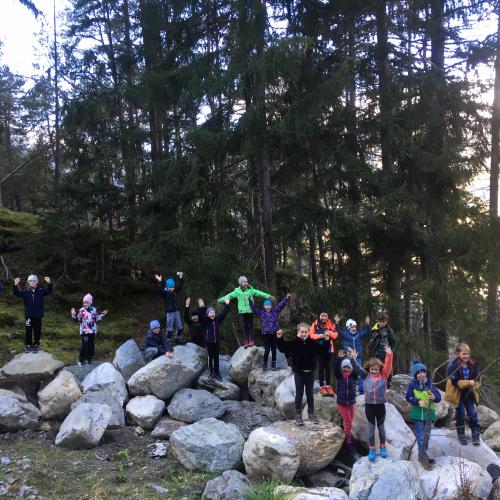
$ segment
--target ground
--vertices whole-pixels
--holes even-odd
[[[216,474],[187,471],[173,456],[169,448],[166,458],[150,458],[148,445],[158,441],[152,438],[149,433],[137,436],[132,426],[114,431],[107,431],[100,445],[92,450],[68,450],[54,446],[55,431],[28,431],[0,434],[0,457],[7,457],[11,463],[7,465],[0,465],[0,496],[3,486],[9,489],[6,498],[18,496],[22,486],[28,486],[37,491],[24,494],[25,499],[32,493],[47,500],[78,499],[163,499],[200,499],[205,483]],[[155,491],[153,485],[168,489],[167,493],[160,494]]]

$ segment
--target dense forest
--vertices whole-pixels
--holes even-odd
[[[417,338],[432,351],[446,351],[450,340],[485,341],[484,335],[498,335],[498,286],[500,278],[498,196],[500,124],[500,5],[490,1],[430,0],[269,1],[255,0],[72,0],[63,17],[37,11],[36,1],[19,0],[37,15],[44,15],[52,28],[41,41],[49,56],[49,69],[26,80],[0,65],[0,226],[0,250],[3,279],[31,269],[53,276],[59,290],[109,286],[126,293],[125,283],[140,280],[151,283],[154,272],[185,271],[191,292],[213,297],[235,285],[240,273],[277,294],[296,291],[302,307],[312,312],[320,302],[357,319],[384,306],[403,346],[407,337]],[[13,211],[37,215],[34,228],[16,233],[3,219],[16,219]],[[470,186],[481,172],[490,175],[490,204],[474,196]],[[30,248],[21,268],[16,250]]]

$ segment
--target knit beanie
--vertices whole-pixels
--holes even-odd
[[[166,280],[166,289],[171,288],[175,288],[175,281],[171,278],[170,278]]]
[[[265,300],[263,304],[265,306],[272,306],[272,302],[269,300]]]
[[[162,327],[161,326],[160,323],[158,320],[153,320],[151,321],[150,322],[150,328],[151,330]]]
[[[328,310],[328,309],[325,305],[321,305],[318,309],[318,318],[323,313],[325,313],[329,315]]]
[[[87,293],[83,298],[83,302],[89,302],[91,305],[93,302],[93,296],[89,293]]]
[[[37,275],[32,274],[28,276],[27,281],[38,281],[38,279]]]
[[[207,315],[212,311],[216,312],[215,311],[215,309],[214,308],[209,306],[208,308],[207,306],[206,313]]]
[[[352,369],[352,364],[350,360],[348,359],[344,359],[341,363],[341,369],[348,368]]]
[[[242,282],[248,282],[248,278],[242,275],[242,276],[239,277],[238,282],[240,286],[244,283]]]
[[[418,360],[415,360],[412,365],[411,367],[411,371],[410,372],[412,377],[415,377],[419,372],[423,371],[427,373],[427,367],[422,363]]]

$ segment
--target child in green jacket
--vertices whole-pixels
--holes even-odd
[[[270,294],[259,290],[252,287],[245,276],[239,276],[239,286],[226,295],[218,299],[218,303],[223,303],[227,299],[231,299],[236,298],[238,303],[238,309],[242,322],[245,337],[244,344],[245,349],[254,345],[253,320],[253,312],[250,305],[250,297],[259,297],[265,299],[276,300]]]

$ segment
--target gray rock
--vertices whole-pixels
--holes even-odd
[[[98,391],[107,393],[119,401],[122,406],[128,399],[128,394],[126,385],[122,375],[111,363],[102,363],[89,373],[84,379],[81,384],[82,392],[86,393]]]
[[[223,471],[223,474],[207,482],[202,496],[202,500],[246,500],[246,494],[251,485],[250,481],[242,473],[234,470]]]
[[[498,413],[486,406],[482,405],[477,405],[477,412],[479,424],[482,430],[487,430],[493,423],[500,421],[500,417],[499,417]]]
[[[248,377],[251,371],[262,366],[262,364],[264,349],[255,346],[245,349],[242,345],[235,352],[231,358],[229,369],[230,376],[235,382],[241,386],[247,384]]]
[[[152,394],[163,400],[167,400],[180,389],[187,387],[198,378],[206,366],[206,351],[200,347],[191,343],[175,347],[172,359],[162,356],[152,361],[132,375],[127,384],[132,395],[143,395]]]
[[[166,406],[164,402],[152,395],[148,395],[146,396],[137,396],[130,400],[126,407],[126,414],[128,419],[132,422],[147,430],[152,430],[164,412]]]
[[[66,418],[62,424],[55,440],[55,445],[73,449],[84,448],[92,448],[97,446],[105,431],[111,418],[112,413],[109,406],[105,405],[84,403],[76,407]]]
[[[287,486],[288,485],[279,485],[274,490],[274,494],[280,498],[285,498],[288,500],[348,500],[348,495],[343,490],[333,487],[317,487],[311,488]]]
[[[137,371],[145,366],[144,356],[134,340],[129,339],[119,347],[116,351],[113,363],[115,367],[122,375],[125,381],[128,382],[129,378]]]
[[[151,433],[151,437],[158,438],[168,439],[174,431],[182,427],[187,425],[187,423],[172,419],[168,417],[162,417],[158,422],[155,427]]]
[[[327,469],[323,469],[310,475],[307,478],[313,487],[333,487],[340,488],[346,484],[346,475],[340,476]]]
[[[321,420],[331,422],[337,425],[342,426],[342,420],[338,411],[337,406],[337,401],[336,396],[330,397],[324,397],[319,393],[314,394],[314,404],[315,412]],[[304,420],[308,418],[308,411],[307,407],[303,407],[303,418]]]
[[[148,448],[150,448],[149,455],[152,458],[162,458],[166,457],[168,452],[168,445],[162,442],[157,442],[152,444],[148,445]]]
[[[71,410],[71,405],[81,397],[81,390],[75,379],[73,374],[65,370],[61,370],[55,378],[51,382],[38,392],[38,400],[42,417],[46,419],[53,419],[64,418]]]
[[[493,483],[489,498],[488,500],[500,500],[500,479],[496,479]]]
[[[0,395],[0,431],[15,432],[21,429],[28,429],[36,426],[41,415],[39,410],[32,404],[21,400],[15,397],[11,397],[7,395]]]
[[[108,426],[109,429],[116,429],[125,426],[125,413],[122,405],[119,400],[107,392],[99,391],[94,391],[82,395],[82,397],[73,404],[71,408],[72,410],[81,404],[87,403],[96,404],[104,404],[108,406],[112,413]]]
[[[170,438],[172,450],[177,459],[189,470],[208,470],[212,472],[222,472],[236,467],[240,464],[244,443],[244,437],[235,425],[224,423],[214,418],[207,418],[195,423],[181,428],[173,432]]]
[[[31,385],[35,386],[45,379],[52,377],[56,371],[63,367],[64,363],[45,351],[40,351],[37,353],[18,354],[15,358],[2,367],[1,371],[4,377],[8,380],[16,383],[23,387]]]
[[[80,385],[87,375],[103,362],[99,362],[94,361],[89,365],[82,366],[76,365],[70,365],[65,367],[65,369],[73,374],[78,384]]]
[[[275,406],[275,392],[278,386],[288,377],[292,375],[292,373],[290,369],[271,371],[267,370],[263,371],[261,367],[250,371],[248,378],[248,389],[251,396],[256,402],[264,406],[272,407]]]
[[[169,490],[156,484],[149,484],[150,488],[155,492],[161,495],[164,495],[169,493]]]
[[[27,402],[28,401],[26,396],[24,393],[22,394],[13,391],[9,389],[0,389],[0,396],[5,396],[17,399],[18,400],[23,402]]]
[[[276,388],[275,395],[275,402],[277,407],[280,411],[285,419],[290,419],[294,418],[295,412],[295,393],[296,395],[294,377],[295,376],[291,375],[283,380],[280,385]],[[314,391],[316,394],[319,390],[319,386],[317,382],[314,383]],[[306,397],[304,393],[302,404],[303,408],[306,404]]]
[[[225,380],[232,382],[232,380],[229,372],[229,368],[231,357],[232,356],[226,355],[219,355],[219,372],[221,377]],[[208,376],[209,372],[208,367],[203,371],[202,376]]]
[[[8,465],[12,462],[11,461],[8,457],[4,456],[3,456],[1,457],[0,458],[0,464],[3,465]]]
[[[499,420],[488,427],[483,434],[483,439],[486,445],[496,452],[500,451],[500,420]]]
[[[217,418],[223,415],[225,411],[225,406],[221,400],[206,390],[184,389],[180,389],[173,397],[168,407],[168,411],[169,415],[176,419],[189,423],[212,417]]]
[[[215,396],[222,400],[240,400],[240,387],[229,380],[228,379],[224,379],[220,381],[209,377],[208,374],[202,374],[197,381],[197,388],[206,390],[210,392]]]

